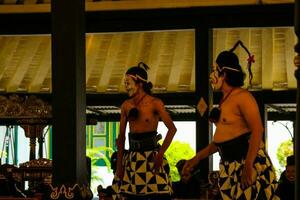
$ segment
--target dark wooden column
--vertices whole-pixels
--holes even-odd
[[[267,111],[265,105],[264,98],[262,97],[263,93],[260,93],[259,95],[254,98],[256,99],[259,109],[261,118],[264,128],[264,132],[263,139],[264,143],[267,138],[265,137],[268,137],[267,132],[267,126],[268,116]]]
[[[85,0],[51,0],[51,6],[52,28],[52,93],[53,129],[53,174],[51,198],[68,199],[87,199],[87,187],[86,150],[86,138],[85,127],[86,119],[85,110],[86,106],[85,83]],[[56,194],[53,187],[58,187]]]
[[[204,25],[196,29],[195,36],[195,52],[196,62],[195,67],[196,65],[195,75],[196,101],[195,103],[199,105],[199,101],[201,102],[200,109],[202,112],[197,111],[196,114],[197,115],[196,120],[196,147],[197,151],[204,148],[209,144],[210,136],[210,128],[208,120],[209,106],[213,102],[209,102],[212,100],[210,93],[209,86],[209,69],[211,57],[210,55],[211,49],[212,35],[212,31],[208,27]],[[209,159],[205,159],[200,162],[200,170],[201,176],[205,181],[208,175],[209,169]]]
[[[297,36],[297,43],[295,46],[295,51],[297,55],[296,56],[294,62],[296,66],[295,76],[297,80],[297,103],[296,124],[296,129],[294,137],[295,139],[295,148],[296,168],[296,174],[295,195],[295,199],[300,199],[300,189],[299,191],[300,182],[300,135],[298,134],[300,130],[300,0],[295,0],[295,13],[294,20],[295,32]]]

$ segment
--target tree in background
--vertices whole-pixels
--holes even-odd
[[[180,180],[180,176],[177,170],[176,165],[178,161],[182,159],[187,159],[185,160],[192,158],[195,154],[195,149],[194,151],[190,145],[190,144],[178,141],[173,141],[165,153],[165,155],[169,163],[170,167],[170,175],[173,182],[178,181]]]
[[[277,154],[276,152],[277,158],[281,167],[284,168],[285,168],[286,164],[286,157],[291,156],[289,155],[293,155],[293,144],[292,140],[289,140],[282,142],[279,146],[277,150]]]
[[[103,163],[102,165],[106,166],[109,172],[111,171],[111,167],[110,158],[111,154],[115,151],[113,149],[108,147],[103,146],[101,147],[87,148],[86,151],[87,156],[91,158],[92,171],[91,174],[91,191],[92,189],[93,193],[96,193],[97,189],[97,186],[104,183],[104,179],[105,177],[100,174],[99,175],[99,170],[100,166],[99,165],[102,161]],[[107,151],[108,153],[109,156],[107,156]]]

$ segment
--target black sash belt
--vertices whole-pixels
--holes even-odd
[[[132,151],[147,151],[154,150],[158,149],[160,145],[159,146],[158,142],[161,138],[161,137],[160,133],[158,136],[156,131],[152,131],[154,132],[136,133],[129,133],[129,150]]]
[[[247,133],[228,141],[220,143],[215,143],[218,148],[219,153],[222,160],[223,161],[228,161],[230,162],[235,161],[239,161],[246,158],[246,157],[248,150],[249,145],[248,141],[250,137],[250,133]]]

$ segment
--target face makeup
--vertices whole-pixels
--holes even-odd
[[[224,78],[225,77],[221,75],[221,71],[217,65],[216,68],[215,66],[211,74],[210,75],[210,80],[213,90],[220,90],[223,84]]]
[[[125,78],[124,82],[125,88],[129,96],[129,97],[133,97],[137,92],[137,87],[136,83],[131,75],[126,75]]]

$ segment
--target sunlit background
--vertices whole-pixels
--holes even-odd
[[[111,185],[113,177],[113,173],[110,167],[110,157],[113,152],[116,151],[115,140],[119,130],[117,122],[100,122],[95,126],[87,126],[87,155],[92,158],[92,179],[91,183],[92,191],[97,195],[96,190],[97,186],[101,185],[104,187]],[[292,135],[293,137],[293,122],[289,121],[268,121],[267,125],[266,144],[267,150],[276,170],[278,179],[280,174],[284,170],[285,162],[285,158],[289,155],[293,154]],[[25,138],[24,130],[18,126],[0,126],[0,145],[1,164],[5,163],[14,164],[14,159],[17,166],[21,163],[27,162],[29,159],[29,138]],[[177,181],[179,179],[175,166],[177,161],[181,159],[187,159],[195,155],[196,143],[196,126],[195,122],[191,121],[189,122],[174,122],[177,128],[177,132],[170,147],[170,151],[166,152],[167,156],[170,161],[171,168],[173,169],[172,174],[173,181]],[[45,142],[43,146],[44,157],[50,159],[52,158],[51,135],[51,128],[46,127],[44,131],[45,138]],[[218,170],[219,156],[217,152],[213,157],[213,170]],[[163,138],[165,137],[167,130],[163,123],[159,123],[158,133],[162,134]],[[126,148],[128,148],[128,141],[126,141]],[[11,142],[15,142],[15,145],[11,146]],[[38,147],[36,147],[36,151],[38,151]]]

